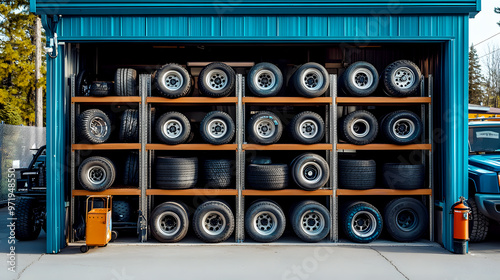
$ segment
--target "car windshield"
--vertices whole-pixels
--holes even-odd
[[[500,152],[500,126],[477,126],[473,127],[469,127],[469,146],[470,152]]]

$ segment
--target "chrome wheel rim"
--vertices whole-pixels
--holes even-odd
[[[352,84],[356,86],[359,89],[366,89],[370,88],[373,84],[374,82],[374,78],[372,72],[367,69],[363,68],[354,71],[352,75]]]
[[[306,120],[302,122],[301,122],[299,126],[300,128],[300,135],[303,137],[308,139],[313,138],[318,134],[318,127],[317,123],[311,120]]]
[[[211,137],[216,138],[220,138],[224,136],[227,132],[227,126],[225,122],[223,120],[219,119],[214,119],[209,122],[207,126],[208,126],[208,133]]]
[[[367,211],[359,211],[352,217],[351,222],[351,229],[355,235],[363,238],[370,237],[376,230],[376,224],[377,222],[375,216],[371,213]]]
[[[259,137],[264,138],[269,138],[273,136],[276,130],[275,127],[273,120],[266,118],[257,121],[254,126],[254,131]]]
[[[167,137],[173,139],[178,137],[182,134],[183,130],[183,127],[181,123],[177,120],[172,119],[165,122],[165,124],[163,126],[163,134]]]
[[[205,79],[205,84],[212,90],[213,90],[217,91],[222,90],[227,86],[228,82],[228,78],[227,73],[223,71],[218,69],[214,69],[214,70],[209,71]]]
[[[313,68],[309,68],[303,72],[301,76],[301,80],[305,88],[309,90],[318,90],[323,86],[325,82],[322,73],[318,70]]]
[[[164,212],[157,218],[156,223],[156,227],[163,235],[168,236],[173,236],[178,233],[180,229],[181,221],[180,217],[175,213],[171,211],[168,211]]]
[[[359,120],[355,120],[351,127],[351,131],[354,136],[361,138],[367,136],[370,131],[370,125],[366,120],[362,119],[357,119]]]
[[[226,226],[226,221],[225,217],[218,212],[214,211],[210,211],[204,215],[202,219],[203,227],[202,227],[205,232],[210,235],[216,235],[220,234],[225,230]]]
[[[92,134],[97,137],[103,137],[107,134],[108,130],[108,128],[107,124],[102,117],[95,117],[91,120],[90,125],[90,129]]]
[[[163,81],[164,85],[167,89],[172,91],[177,90],[182,87],[184,83],[184,79],[181,74],[177,71],[170,70],[165,73]]]
[[[411,87],[415,84],[416,80],[415,74],[412,70],[407,67],[401,67],[396,69],[393,73],[392,78],[392,83],[401,89],[407,89]]]
[[[103,167],[99,166],[91,166],[88,171],[87,176],[91,183],[95,185],[103,183],[105,181],[107,176],[106,171]]]
[[[419,221],[417,215],[413,210],[409,209],[405,209],[403,210],[402,210],[397,213],[395,218],[397,227],[401,230],[407,232],[414,230],[417,226]]]
[[[278,226],[277,224],[277,220],[276,216],[272,213],[268,211],[263,211],[255,215],[252,222],[255,231],[261,235],[266,236],[273,234],[276,230]]]
[[[301,224],[300,225],[301,229],[309,235],[317,235],[321,233],[324,229],[325,227],[325,221],[324,217],[320,213],[313,210],[309,210],[305,212],[301,216],[300,220]]]
[[[415,130],[415,126],[414,122],[410,120],[405,118],[406,119],[400,119],[395,122],[393,126],[393,131],[395,135],[399,138],[401,138],[405,139],[410,137],[414,134]]]
[[[323,172],[320,165],[318,163],[314,162],[309,162],[300,167],[300,173],[304,180],[311,184],[315,184],[321,180],[323,176]]]
[[[263,90],[268,90],[274,87],[276,83],[276,77],[274,73],[268,70],[261,70],[256,73],[256,74],[254,78],[254,84],[258,89]]]

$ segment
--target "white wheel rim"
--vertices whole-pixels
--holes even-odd
[[[271,89],[275,86],[276,82],[276,77],[274,73],[268,70],[260,70],[255,74],[254,79],[254,84],[258,89],[263,90],[267,90]]]
[[[352,83],[356,88],[361,89],[366,89],[370,88],[373,84],[374,82],[374,78],[372,72],[365,68],[361,68],[354,71],[352,75]]]
[[[264,138],[269,138],[273,136],[275,132],[276,131],[274,122],[270,119],[260,119],[255,123],[254,127],[254,131],[259,137]]]
[[[398,138],[405,139],[410,137],[414,134],[415,130],[415,126],[414,122],[410,120],[405,118],[406,119],[400,119],[395,122],[393,126],[393,132]]]
[[[156,227],[163,235],[168,236],[173,236],[178,233],[180,229],[181,221],[180,217],[175,213],[171,211],[166,211],[161,214],[156,220]]]
[[[225,122],[223,120],[219,119],[213,119],[215,120],[211,120],[207,125],[208,129],[208,133],[211,137],[216,138],[222,138],[227,132],[227,126]]]
[[[90,123],[90,130],[93,135],[97,137],[103,137],[107,134],[108,128],[108,127],[105,121],[100,117],[93,117]]]
[[[351,222],[351,228],[352,230],[355,235],[363,238],[370,237],[376,230],[376,226],[377,222],[375,216],[371,213],[367,211],[359,211],[352,217]]]
[[[323,175],[323,172],[320,165],[318,163],[314,162],[309,162],[300,167],[300,171],[301,177],[305,180],[310,184],[314,184],[318,182],[322,179]]]
[[[181,135],[183,131],[183,127],[181,123],[177,120],[170,119],[172,120],[168,120],[163,126],[163,134],[167,137],[173,139],[177,138]]]
[[[218,235],[224,231],[226,227],[226,220],[224,216],[220,213],[215,211],[210,211],[203,216],[202,221],[202,227],[205,232],[210,235]]]
[[[370,130],[370,125],[366,120],[362,119],[355,120],[350,129],[353,135],[360,138],[364,137],[369,134]]]
[[[322,73],[318,70],[313,68],[309,68],[302,73],[301,77],[301,81],[304,87],[309,90],[319,90],[324,84],[324,79]]]
[[[393,73],[392,77],[392,83],[396,86],[401,89],[406,89],[411,87],[415,84],[416,80],[415,74],[412,70],[407,67],[401,67],[396,69]]]
[[[268,211],[264,211],[257,213],[253,218],[252,223],[255,231],[261,235],[266,236],[273,234],[276,230],[278,226],[277,224],[277,220],[276,216],[272,213]]]
[[[324,229],[325,227],[325,220],[323,216],[319,212],[312,210],[308,210],[301,215],[300,221],[300,225],[301,229],[309,235],[317,235],[321,233]]]
[[[94,166],[90,167],[87,173],[87,177],[90,181],[94,185],[103,183],[106,179],[107,175],[106,171],[103,167],[99,166]]]
[[[223,71],[218,69],[214,69],[214,70],[209,71],[205,78],[205,84],[212,90],[219,91],[224,89],[228,84],[228,78],[227,73]]]
[[[311,120],[306,120],[302,122],[301,122],[299,126],[300,134],[303,137],[308,139],[313,138],[318,134],[318,127],[317,123]]]
[[[170,70],[172,71],[167,71],[164,76],[163,81],[164,85],[167,89],[172,91],[177,90],[183,86],[184,82],[184,80],[181,74],[177,71],[176,71]]]

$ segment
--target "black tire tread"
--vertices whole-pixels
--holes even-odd
[[[472,218],[469,222],[469,237],[471,242],[480,242],[485,240],[487,236],[490,222],[488,217],[484,216],[479,210],[474,197],[472,197],[467,201],[471,211]]]
[[[21,197],[16,200],[16,208],[15,217],[17,218],[16,223],[15,231],[16,239],[23,241],[33,240],[37,239],[41,230],[40,226],[35,227],[34,223],[35,223],[33,212],[36,202],[35,198],[27,197]]]

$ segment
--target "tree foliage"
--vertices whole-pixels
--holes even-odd
[[[33,124],[35,119],[34,107],[36,82],[35,79],[35,43],[33,34],[35,18],[35,15],[29,13],[29,0],[12,0],[10,1],[2,1],[0,5],[0,111],[5,110],[0,116],[4,116],[11,115],[15,112],[19,112],[23,124],[28,125]],[[42,66],[42,77],[37,85],[42,87],[45,96],[45,61]],[[9,119],[0,119],[8,123],[10,123]]]
[[[477,51],[472,44],[470,48],[469,55],[469,102],[471,104],[483,105],[482,104],[485,100],[485,94],[483,91],[482,87],[484,80],[481,73],[481,67],[479,63],[479,59],[477,53]]]

